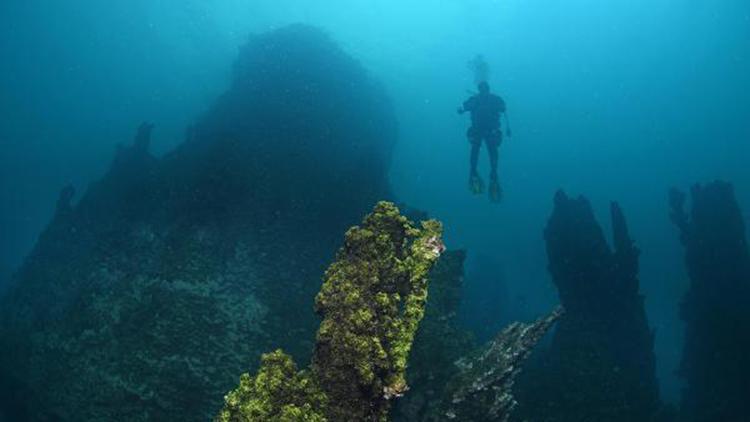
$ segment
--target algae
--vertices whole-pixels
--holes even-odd
[[[405,376],[409,353],[419,324],[424,314],[428,289],[428,273],[444,250],[441,238],[442,225],[434,220],[424,221],[418,229],[392,203],[380,202],[361,224],[348,230],[335,261],[326,271],[324,282],[316,298],[315,309],[322,319],[317,335],[315,349],[309,370],[298,371],[292,359],[280,350],[264,356],[261,368],[254,378],[244,373],[238,387],[226,396],[225,405],[215,420],[222,422],[233,421],[301,420],[306,421],[386,421],[393,399],[402,395],[408,388]]]

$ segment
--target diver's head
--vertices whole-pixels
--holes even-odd
[[[485,81],[483,81],[478,84],[478,89],[481,95],[482,94],[487,94],[490,92],[490,88],[489,84]]]

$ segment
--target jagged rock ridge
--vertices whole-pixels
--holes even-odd
[[[531,323],[514,322],[500,332],[496,337],[477,351],[457,361],[458,371],[446,387],[445,397],[438,413],[433,415],[429,421],[455,420],[460,421],[481,421],[506,422],[510,420],[518,403],[514,397],[515,384],[525,362],[539,342],[565,312],[559,307],[550,314]]]

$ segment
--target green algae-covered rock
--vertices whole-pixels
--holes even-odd
[[[323,414],[326,403],[326,397],[308,371],[298,372],[297,367],[292,358],[280,350],[264,355],[261,359],[262,363],[257,375],[251,378],[248,373],[241,376],[239,386],[225,397],[225,406],[216,420],[222,422],[258,421],[321,422],[326,420]]]
[[[309,371],[297,372],[292,360],[281,351],[264,356],[262,366],[256,377],[242,376],[239,388],[227,394],[225,407],[217,417],[219,421],[317,420],[340,421],[386,421],[392,399],[401,395],[407,390],[405,375],[408,357],[419,323],[423,316],[427,297],[427,275],[444,249],[441,239],[442,225],[433,220],[423,222],[420,228],[415,227],[392,203],[380,202],[362,224],[349,230],[335,261],[326,272],[324,283],[316,298],[316,310],[323,319],[319,328],[313,360]]]
[[[332,402],[329,414],[333,420],[382,420],[387,413],[390,399],[400,395],[406,390],[405,372],[409,353],[419,323],[423,316],[427,297],[427,274],[443,250],[440,224],[433,220],[423,222],[421,230],[416,228],[391,204],[381,201],[359,227],[352,228],[347,232],[344,246],[339,252],[336,260],[326,272],[326,279],[316,299],[316,310],[324,318],[319,329],[312,368]]]

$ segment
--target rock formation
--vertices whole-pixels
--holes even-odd
[[[545,231],[550,273],[566,312],[558,324],[550,346],[531,362],[522,376],[518,391],[519,410],[517,420],[571,421],[594,420],[621,421],[650,420],[661,411],[653,350],[653,334],[648,326],[642,297],[639,293],[638,266],[638,250],[631,239],[620,207],[614,202],[611,207],[614,249],[610,248],[587,200],[582,197],[574,199],[559,191],[555,198],[554,210]]]
[[[476,352],[457,361],[458,372],[447,384],[444,399],[439,408],[439,413],[432,415],[428,420],[437,422],[446,420],[488,422],[505,422],[510,420],[517,405],[514,395],[515,382],[525,361],[539,342],[563,313],[563,308],[558,308],[549,315],[529,324],[516,322],[508,326],[491,341]]]
[[[390,203],[380,202],[362,224],[349,230],[335,262],[326,271],[325,280],[316,299],[316,310],[323,319],[318,330],[316,344],[310,369],[299,372],[290,357],[279,350],[264,356],[260,371],[254,378],[243,374],[239,387],[228,394],[225,405],[216,420],[221,422],[310,421],[386,421],[392,401],[407,391],[405,372],[413,340],[424,313],[427,298],[429,270],[444,250],[441,238],[442,226],[434,220],[422,222],[421,230],[417,228]]]
[[[57,213],[16,275],[0,307],[0,376],[19,381],[29,393],[31,417],[37,420],[208,420],[220,407],[223,395],[236,383],[236,375],[255,367],[262,352],[281,346],[298,359],[308,360],[318,322],[308,311],[320,286],[320,275],[336,250],[339,234],[359,220],[379,199],[390,197],[386,173],[397,126],[385,94],[360,65],[317,29],[298,25],[251,37],[238,56],[229,90],[196,123],[183,144],[161,159],[148,153],[152,125],[141,125],[133,145],[120,148],[107,174],[74,203],[71,188],[61,192]]]
[[[465,251],[449,251],[444,253],[431,272],[428,299],[424,318],[417,332],[410,356],[407,372],[407,380],[410,388],[407,394],[398,401],[392,416],[395,421],[427,421],[436,414],[443,398],[447,385],[458,372],[455,362],[473,350],[474,342],[469,332],[456,321],[462,294]]]
[[[750,310],[750,263],[744,222],[731,185],[724,182],[714,182],[704,186],[696,185],[691,189],[692,205],[689,215],[685,210],[686,194],[673,189],[670,195],[671,218],[680,231],[690,283],[689,289],[681,303],[681,316],[686,324],[685,343],[679,372],[686,382],[681,402],[681,420],[693,422],[726,421],[745,421],[750,411]]]

